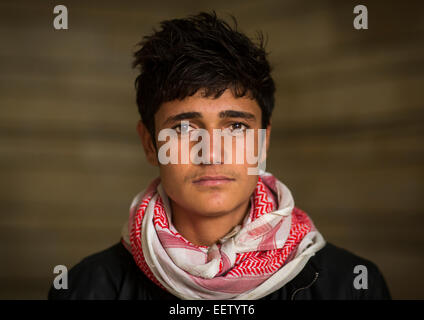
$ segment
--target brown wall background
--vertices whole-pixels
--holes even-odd
[[[346,1],[265,0],[225,1],[4,1],[0,4],[0,299],[44,299],[54,278],[53,269],[58,263],[71,267],[87,255],[102,250],[118,241],[122,224],[127,218],[130,201],[157,173],[145,160],[134,128],[138,118],[133,83],[136,74],[130,67],[134,45],[162,20],[214,9],[223,17],[235,14],[241,30],[252,36],[260,29],[268,34],[270,57],[277,86],[277,103],[273,118],[273,133],[267,167],[292,190],[297,206],[309,213],[327,240],[375,262],[384,274],[395,299],[424,298],[424,236],[423,92],[424,88],[424,5],[418,1],[367,1],[370,29],[361,31],[353,29],[353,7],[362,2]],[[53,30],[53,7],[64,3],[69,11],[69,29],[64,31]]]

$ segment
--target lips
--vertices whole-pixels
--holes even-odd
[[[224,176],[203,176],[194,180],[193,181],[194,184],[202,186],[214,186],[221,185],[229,183],[233,181],[235,181],[235,179]]]

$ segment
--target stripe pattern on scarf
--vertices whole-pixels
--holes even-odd
[[[288,236],[282,246],[276,235],[281,235],[281,226],[288,217],[281,217],[279,221],[273,224],[266,222],[255,225],[265,215],[273,213],[278,207],[278,201],[275,197],[277,180],[272,175],[260,176],[251,200],[251,209],[242,226],[242,230],[247,226],[255,226],[244,233],[244,237],[249,241],[253,239],[260,239],[254,249],[246,252],[236,252],[233,263],[225,252],[221,251],[223,244],[218,244],[216,249],[219,259],[219,268],[213,278],[205,278],[187,271],[183,270],[186,275],[195,284],[207,291],[237,295],[253,289],[269,278],[284,265],[295,257],[299,244],[306,235],[312,231],[316,230],[311,220],[305,212],[293,206],[290,214],[291,218]],[[153,222],[156,233],[166,252],[170,252],[171,248],[183,249],[185,255],[190,256],[195,252],[204,254],[208,261],[208,247],[196,245],[187,240],[172,227],[167,215],[163,200],[157,192],[159,180],[155,180],[144,193],[135,213],[130,217],[129,226],[129,236],[131,252],[137,265],[148,278],[162,288],[166,290],[165,286],[156,278],[146,262],[143,252],[141,231],[146,211],[152,199],[156,194],[156,200],[153,207]],[[211,297],[221,297],[212,293]],[[176,261],[171,258],[171,263]]]

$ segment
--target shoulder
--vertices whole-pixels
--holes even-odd
[[[331,243],[326,243],[326,245],[320,250],[311,258],[311,262],[324,273],[322,274],[329,273],[333,275],[345,276],[343,275],[349,273],[353,274],[354,270],[358,266],[364,266],[372,276],[380,273],[380,271],[376,264],[369,260],[351,252],[351,251],[345,249],[337,246]]]
[[[133,264],[132,256],[131,255],[121,242],[119,242],[106,249],[99,252],[93,254],[83,259],[80,263],[80,265],[99,266],[104,266],[113,271],[117,271],[119,269],[125,268]]]
[[[357,255],[347,250],[330,243],[328,243],[312,257],[310,262],[320,275],[319,277],[322,288],[328,291],[329,296],[333,298],[362,299],[390,299],[388,287],[380,270],[375,263],[367,259]]]
[[[355,254],[350,251],[327,242],[325,246],[315,254],[313,258],[316,262],[321,263],[325,263],[326,267],[331,269],[333,267],[339,269],[351,268],[353,266],[351,265],[364,264],[374,268],[375,264],[369,260]]]
[[[67,280],[67,289],[56,289],[52,286],[48,295],[48,299],[115,299],[119,296],[120,285],[125,276],[133,267],[134,262],[130,254],[121,243],[118,243],[100,252],[91,255],[85,258],[69,270]]]

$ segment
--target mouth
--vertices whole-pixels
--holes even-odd
[[[200,186],[216,186],[230,183],[234,181],[235,181],[235,179],[224,176],[203,176],[195,180],[193,180],[193,184]]]

